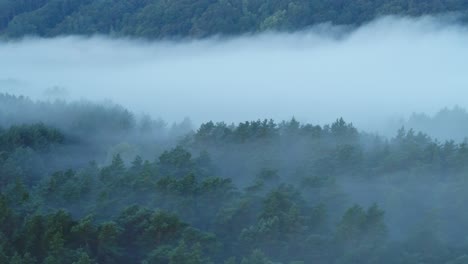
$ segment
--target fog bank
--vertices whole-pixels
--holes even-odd
[[[386,17],[349,32],[345,29],[326,25],[295,33],[271,33],[227,39],[215,38],[204,40],[175,42],[167,41],[157,42],[123,39],[68,37],[49,39],[30,38],[0,44],[0,91],[31,96],[33,98],[111,100],[137,112],[143,112],[169,120],[180,120],[189,115],[195,123],[209,120],[233,122],[262,118],[287,119],[293,116],[302,121],[317,123],[329,122],[340,116],[365,129],[372,129],[384,118],[396,118],[416,112],[432,113],[446,106],[468,107],[466,64],[468,60],[468,33],[465,27],[428,17],[417,19]]]

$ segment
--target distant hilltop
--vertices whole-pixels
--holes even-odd
[[[151,39],[180,38],[200,38],[216,35],[232,35],[265,31],[270,30],[291,31],[303,29],[313,25],[328,22],[339,25],[358,25],[384,15],[417,16],[439,14],[456,14],[463,19],[467,14],[468,2],[463,0],[429,0],[421,1],[399,0],[367,0],[357,1],[335,0],[285,0],[269,1],[247,0],[174,0],[168,1],[156,0],[30,0],[0,0],[0,35],[6,38],[14,38],[29,36],[51,37],[61,35],[92,35],[99,34],[115,36],[127,36]]]

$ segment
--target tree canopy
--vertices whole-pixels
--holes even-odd
[[[468,198],[467,192],[468,153],[465,141],[438,141],[421,132],[408,128],[400,128],[391,139],[359,131],[353,124],[340,118],[328,125],[304,124],[293,118],[287,121],[259,120],[231,124],[208,122],[175,138],[168,135],[181,132],[148,125],[154,122],[146,117],[142,120],[121,108],[107,108],[94,105],[58,104],[5,96],[11,107],[20,104],[23,112],[39,106],[43,109],[59,109],[69,120],[58,114],[40,122],[41,113],[24,120],[10,112],[10,119],[4,119],[0,131],[0,263],[196,263],[296,263],[464,263],[466,259],[468,215],[464,209]],[[116,127],[114,121],[100,122],[100,118],[107,119],[110,115],[132,121]],[[82,112],[96,112],[93,122],[83,122]],[[111,149],[112,157],[103,154],[95,149]],[[134,156],[130,155],[125,142],[131,142]],[[22,124],[8,124],[12,120],[22,120]],[[108,135],[109,141],[99,140],[101,135]]]
[[[19,37],[27,35],[35,35],[47,37],[72,34],[85,35],[104,34],[114,36],[130,36],[154,39],[168,38],[203,37],[221,34],[228,35],[274,30],[290,31],[302,29],[319,23],[330,22],[337,24],[359,25],[382,15],[418,16],[432,14],[441,14],[454,12],[465,14],[468,8],[466,1],[460,0],[428,0],[424,1],[406,0],[365,0],[355,1],[333,0],[277,0],[273,1],[243,0],[196,0],[174,0],[170,1],[158,0],[100,0],[0,0],[0,34],[9,37]]]

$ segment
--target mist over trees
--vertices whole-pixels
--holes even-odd
[[[311,1],[301,0],[290,1],[282,0],[273,1],[237,0],[214,1],[210,0],[199,1],[181,0],[173,1],[151,0],[109,0],[103,1],[81,0],[0,0],[0,34],[9,37],[19,37],[27,35],[52,36],[72,34],[84,35],[103,34],[117,36],[130,36],[154,39],[181,37],[205,37],[218,34],[227,35],[258,32],[268,30],[280,30],[289,31],[301,29],[315,24],[329,22],[342,25],[358,25],[384,15],[416,16],[457,12],[464,17],[468,8],[466,1],[460,0],[429,0],[425,1],[393,0],[336,1],[316,0]]]
[[[325,126],[301,123],[293,118],[287,121],[259,120],[230,124],[209,121],[197,127],[182,123],[171,126],[147,116],[139,118],[121,106],[86,102],[45,102],[4,94],[1,99],[0,165],[0,262],[6,263],[344,263],[464,263],[467,255],[468,215],[464,209],[468,199],[466,177],[468,170],[468,147],[465,142],[439,141],[410,128],[399,128],[390,139],[363,132],[341,118]],[[451,111],[443,110],[435,119],[449,118]],[[455,107],[455,115],[464,110]]]
[[[414,113],[406,120],[399,123],[399,126],[411,127],[418,131],[421,131],[427,133],[436,138],[442,141],[453,140],[460,142],[466,140],[468,128],[468,112],[463,108],[459,106],[457,106],[450,108],[444,108],[433,115],[429,115],[424,113]]]
[[[460,0],[359,0],[280,0],[268,1],[246,0],[0,0],[0,177],[0,264],[294,264],[317,263],[346,264],[468,264],[468,124],[468,114],[462,91],[468,83],[465,75],[468,10],[468,2]],[[407,119],[397,115],[413,112]]]

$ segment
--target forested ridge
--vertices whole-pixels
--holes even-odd
[[[129,36],[153,39],[188,37],[205,37],[219,34],[224,35],[231,35],[272,30],[290,31],[303,29],[312,25],[329,22],[340,25],[359,25],[384,15],[418,16],[425,15],[456,13],[465,16],[468,6],[468,2],[461,0],[365,0],[356,1],[336,0],[282,0],[268,1],[246,0],[176,0],[170,1],[156,0],[12,0],[0,0],[0,34],[5,37],[20,37],[28,35],[34,35],[46,37],[75,34],[84,35],[104,34],[114,36]]]
[[[353,124],[339,118],[327,126],[301,123],[293,118],[287,121],[260,120],[229,124],[209,121],[193,129],[187,121],[171,124],[146,116],[140,117],[119,106],[80,102],[44,102],[3,94],[0,98],[0,239],[0,263],[207,263],[246,264],[281,263],[429,263],[462,264],[468,261],[468,214],[465,209],[467,200],[468,144],[464,141],[439,141],[410,128],[399,128],[391,139],[360,131]]]
[[[468,264],[468,112],[461,107],[444,108],[434,114],[414,113],[406,119],[387,121],[382,114],[380,134],[361,130],[353,121],[363,124],[362,120],[346,120],[338,115],[327,123],[313,123],[326,110],[330,116],[344,109],[361,108],[365,119],[381,112],[372,109],[399,108],[433,110],[450,102],[462,100],[463,74],[458,75],[455,68],[463,68],[465,29],[455,24],[468,22],[468,2],[461,0],[168,0],[0,0],[0,38],[5,66],[0,89],[16,94],[23,92],[50,100],[39,100],[0,92],[0,264],[307,264],[312,263],[351,264]],[[285,120],[259,119],[234,123],[207,120],[197,125],[187,118],[179,122],[168,122],[156,116],[137,113],[113,102],[72,101],[81,94],[88,98],[121,98],[142,93],[146,102],[162,113],[167,109],[176,113],[209,116],[222,108],[235,109],[230,117],[262,108],[260,113],[287,112],[300,114],[307,122],[291,117]],[[270,32],[295,32],[317,26],[317,45],[289,39],[293,48],[276,49],[263,44],[274,39],[269,35],[261,39],[216,46],[210,45],[225,37]],[[367,40],[376,30],[363,25],[384,16],[419,17],[427,15],[438,18],[398,24],[397,34],[373,37],[377,42]],[[365,28],[358,41],[322,41],[322,31],[339,32],[354,28]],[[215,37],[172,50],[164,48],[178,45],[177,40]],[[402,79],[401,91],[386,92],[384,82],[395,88],[394,79]],[[107,38],[79,38],[41,39],[75,35],[82,36],[103,35]],[[279,109],[285,102],[296,104],[301,111]],[[176,40],[171,42],[118,41],[114,39]],[[377,28],[384,35],[394,30],[390,24]],[[445,19],[451,19],[450,28],[439,30]],[[392,106],[387,102],[391,93],[399,100]],[[441,95],[439,87],[454,87]],[[401,19],[378,20],[391,24]],[[456,57],[461,60],[442,60],[441,57]],[[179,83],[173,80],[186,77],[188,81]],[[237,46],[256,46],[245,51]],[[321,75],[325,76],[316,83],[311,80]],[[236,106],[225,106],[226,98]],[[265,64],[250,63],[256,60],[265,60]],[[246,80],[237,86],[235,78]],[[423,86],[423,77],[432,83]],[[389,53],[390,61],[380,55]],[[333,56],[346,58],[335,62]]]

